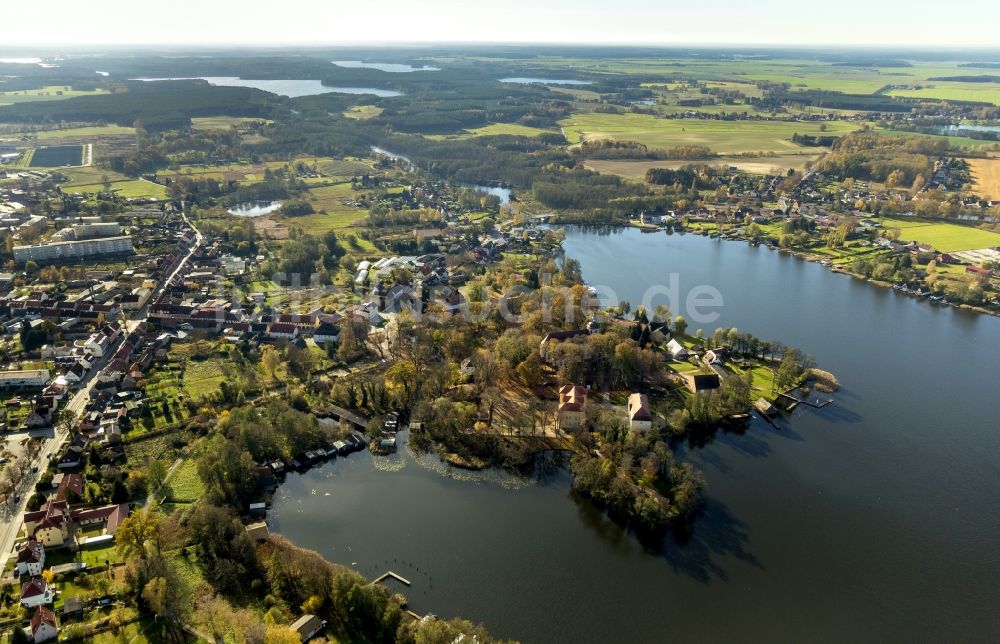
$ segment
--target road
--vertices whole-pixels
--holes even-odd
[[[13,507],[5,506],[0,528],[0,570],[3,569],[11,555],[22,523],[21,518],[25,510],[25,506],[40,478],[47,468],[51,458],[59,453],[68,438],[69,434],[67,427],[55,427],[47,430],[37,430],[43,434],[50,432],[51,437],[41,449],[32,465],[37,468],[37,472],[31,472],[22,481],[16,492],[21,495],[21,501]],[[81,416],[90,398],[90,392],[98,380],[98,376],[105,370],[110,359],[123,345],[128,335],[148,319],[148,304],[135,313],[132,318],[125,322],[126,331],[115,345],[109,349],[81,383],[77,392],[67,404],[65,409],[71,411],[77,419]],[[182,210],[181,217],[196,234],[196,241],[168,278],[164,280],[150,298],[149,302],[155,301],[185,267],[203,242],[203,236],[187,217],[186,213]],[[38,432],[31,432],[35,437]]]

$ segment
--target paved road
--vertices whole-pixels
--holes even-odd
[[[47,431],[50,437],[39,452],[33,464],[39,471],[27,474],[17,491],[22,496],[21,501],[12,507],[7,505],[0,516],[0,571],[4,567],[12,553],[18,533],[22,524],[21,517],[25,510],[25,506],[50,459],[59,453],[69,434],[65,428],[53,428],[38,431],[44,436]],[[124,343],[127,336],[140,325],[146,322],[148,315],[148,304],[125,323],[126,331],[119,342],[105,354],[81,385],[79,389],[65,407],[77,417],[81,416],[90,398],[90,392],[98,380],[97,376],[105,370],[110,359]],[[182,270],[203,242],[203,236],[182,211],[180,215],[196,234],[196,241],[174,271],[158,288],[150,298],[150,302],[154,301]]]

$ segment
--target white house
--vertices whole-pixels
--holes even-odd
[[[44,606],[38,606],[30,621],[30,629],[32,641],[37,643],[55,639],[58,635],[58,628],[55,613]]]
[[[39,577],[26,582],[22,586],[20,603],[27,608],[34,608],[46,604],[52,604],[55,598],[55,592],[44,579]]]
[[[648,400],[645,394],[634,393],[629,396],[628,403],[628,409],[629,425],[631,430],[640,431],[647,431],[651,429],[652,425],[652,416],[649,409]]]
[[[45,564],[45,548],[40,542],[33,540],[28,540],[18,551],[16,565],[16,569],[19,575],[39,576],[44,568]]]
[[[667,350],[675,360],[684,360],[688,358],[689,354],[688,350],[679,342],[673,337],[667,344]]]
[[[42,387],[43,387],[49,382],[50,376],[48,369],[35,369],[33,370],[22,370],[0,371],[0,388]]]

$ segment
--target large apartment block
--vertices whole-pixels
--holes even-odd
[[[127,236],[112,237],[79,241],[65,241],[25,246],[18,246],[13,248],[14,261],[23,262],[31,260],[38,261],[56,261],[66,259],[76,259],[104,255],[133,253],[133,246],[131,237]]]

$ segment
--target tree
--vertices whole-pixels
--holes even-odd
[[[281,363],[281,357],[278,351],[272,345],[265,345],[261,351],[261,365],[269,380],[274,381],[276,377],[277,370]]]
[[[679,315],[674,319],[674,330],[677,336],[682,337],[685,335],[688,325],[686,320],[683,316]]]
[[[145,556],[147,542],[155,542],[158,546],[158,540],[160,521],[159,515],[148,510],[141,509],[122,520],[116,532],[115,537],[116,548],[121,556],[126,559]]]

